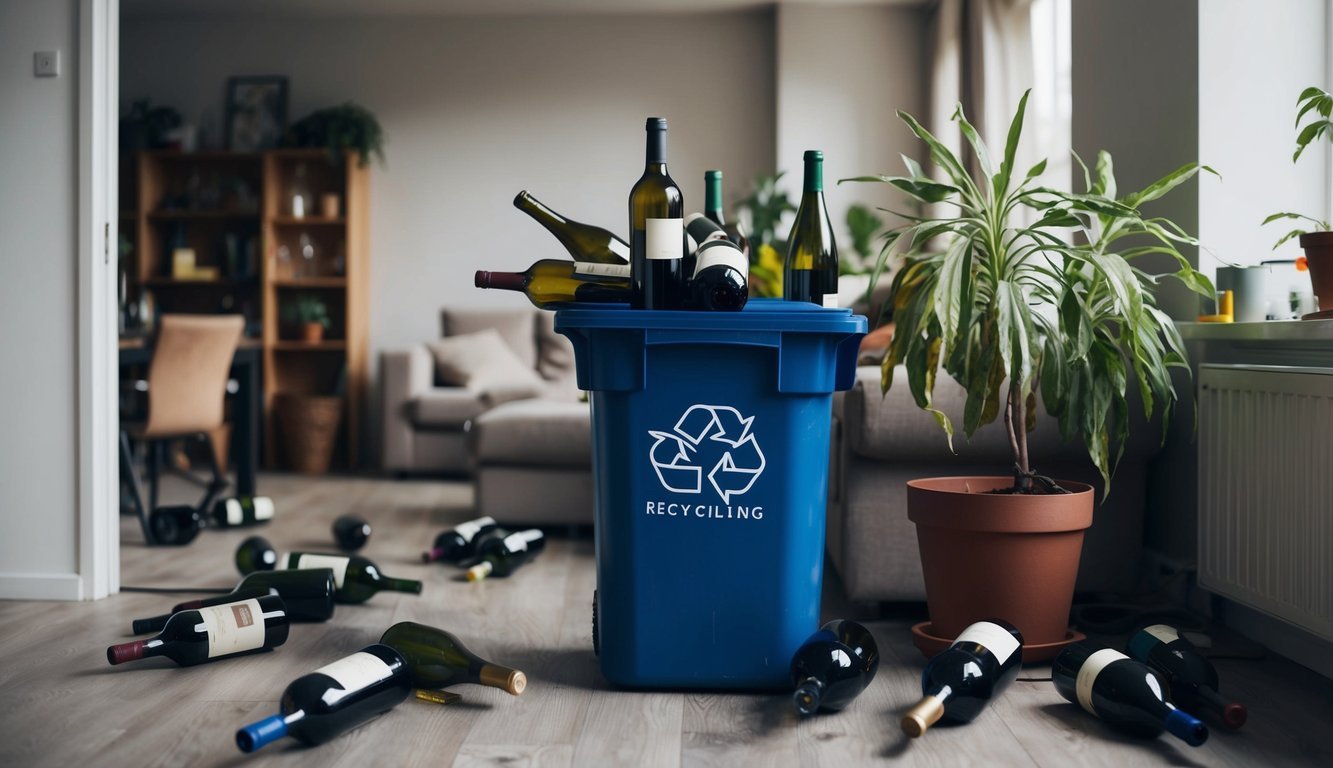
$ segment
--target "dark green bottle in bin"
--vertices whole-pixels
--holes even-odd
[[[790,689],[789,666],[796,649],[819,627],[832,392],[852,386],[859,342],[866,330],[866,318],[808,303],[755,299],[738,312],[660,312],[611,308],[565,309],[556,313],[556,330],[570,338],[575,349],[579,388],[591,392],[597,564],[596,631],[603,676],[619,685],[683,688]]]

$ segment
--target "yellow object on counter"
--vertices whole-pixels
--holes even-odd
[[[1226,290],[1221,292],[1218,302],[1218,312],[1215,314],[1199,315],[1197,319],[1200,322],[1223,323],[1230,323],[1234,322],[1234,294],[1232,290]]]

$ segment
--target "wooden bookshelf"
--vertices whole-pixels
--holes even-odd
[[[369,245],[368,228],[368,171],[351,155],[335,163],[325,150],[280,150],[255,153],[147,151],[121,157],[120,223],[129,251],[124,262],[128,303],[146,296],[154,318],[164,313],[236,313],[246,316],[246,339],[263,349],[263,452],[265,466],[281,467],[280,436],[272,410],[275,397],[281,393],[343,396],[345,409],[333,466],[355,468],[368,388],[367,362]],[[289,309],[308,294],[325,304],[331,323],[322,342],[304,342],[290,320]],[[217,270],[216,279],[178,274],[173,268],[173,251],[179,247],[194,250],[196,266]],[[298,166],[303,167],[311,200],[304,216],[293,216],[291,193]],[[321,195],[337,195],[340,208],[336,216],[322,217]]]

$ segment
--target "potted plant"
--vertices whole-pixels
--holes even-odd
[[[301,340],[310,343],[317,343],[321,342],[331,323],[327,307],[323,300],[312,294],[301,294],[296,297],[294,302],[288,306],[287,316],[288,322],[298,328]]]
[[[359,156],[359,164],[363,167],[368,164],[373,154],[383,166],[385,162],[383,147],[385,140],[384,133],[374,114],[357,104],[349,102],[342,105],[316,110],[295,123],[288,129],[284,143],[289,146],[300,147],[327,147],[331,162],[340,162],[344,152],[353,151]]]
[[[1298,228],[1287,233],[1275,243],[1274,250],[1293,237],[1299,237],[1299,242],[1305,253],[1306,263],[1311,279],[1313,291],[1319,301],[1320,315],[1333,315],[1333,231],[1329,221],[1292,212],[1280,212],[1265,218],[1264,224],[1283,219],[1302,220],[1314,225],[1312,230]],[[1309,87],[1298,96],[1298,111],[1295,123],[1298,130],[1297,147],[1292,159],[1294,164],[1308,146],[1323,137],[1333,144],[1333,121],[1329,118],[1333,110],[1333,96],[1317,87]],[[1312,119],[1302,128],[1301,121],[1308,113]]]
[[[1037,186],[1044,159],[1019,177],[1015,165],[1028,94],[1023,95],[1011,124],[1002,158],[994,158],[959,108],[953,116],[976,158],[977,176],[908,113],[897,114],[928,147],[940,179],[929,177],[917,162],[905,158],[909,176],[865,176],[851,180],[888,183],[916,201],[945,209],[942,215],[905,216],[907,223],[889,231],[875,267],[876,278],[901,254],[905,262],[892,281],[890,298],[896,329],[882,363],[884,391],[890,387],[895,366],[904,365],[915,403],[934,415],[952,445],[954,423],[931,402],[934,383],[941,368],[967,392],[962,427],[967,436],[1002,416],[1015,463],[1009,476],[927,478],[908,482],[908,516],[916,523],[933,635],[952,638],[972,621],[994,615],[1015,623],[1024,634],[1028,660],[1064,642],[1084,530],[1091,524],[1094,503],[1092,486],[1044,478],[1029,462],[1026,436],[1035,424],[1039,397],[1067,440],[1080,440],[1108,485],[1128,433],[1132,387],[1149,419],[1159,410],[1168,415],[1176,399],[1169,368],[1188,368],[1182,342],[1170,319],[1155,306],[1152,288],[1159,278],[1133,267],[1136,257],[1164,253],[1178,260],[1174,276],[1199,293],[1212,296],[1212,285],[1179,253],[1178,244],[1197,242],[1172,222],[1143,215],[1139,209],[1194,176],[1203,167],[1189,163],[1137,193],[1118,194],[1110,156],[1102,151],[1092,173],[1083,165],[1086,193],[1070,194]]]
[[[742,219],[748,221],[748,236],[751,247],[751,261],[749,277],[750,295],[754,297],[780,297],[782,293],[782,265],[786,249],[786,243],[777,239],[775,229],[785,213],[796,211],[796,207],[790,200],[786,191],[779,189],[778,184],[785,172],[780,172],[772,176],[760,174],[754,180],[750,194],[736,202],[736,208]]]

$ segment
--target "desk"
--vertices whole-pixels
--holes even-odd
[[[232,362],[230,376],[238,382],[238,389],[234,396],[232,414],[233,430],[231,442],[232,463],[236,470],[236,496],[255,496],[259,449],[258,441],[261,400],[259,365],[261,357],[261,346],[257,340],[244,339],[239,345]],[[145,339],[126,338],[119,341],[119,368],[148,364],[152,357],[152,350]]]

